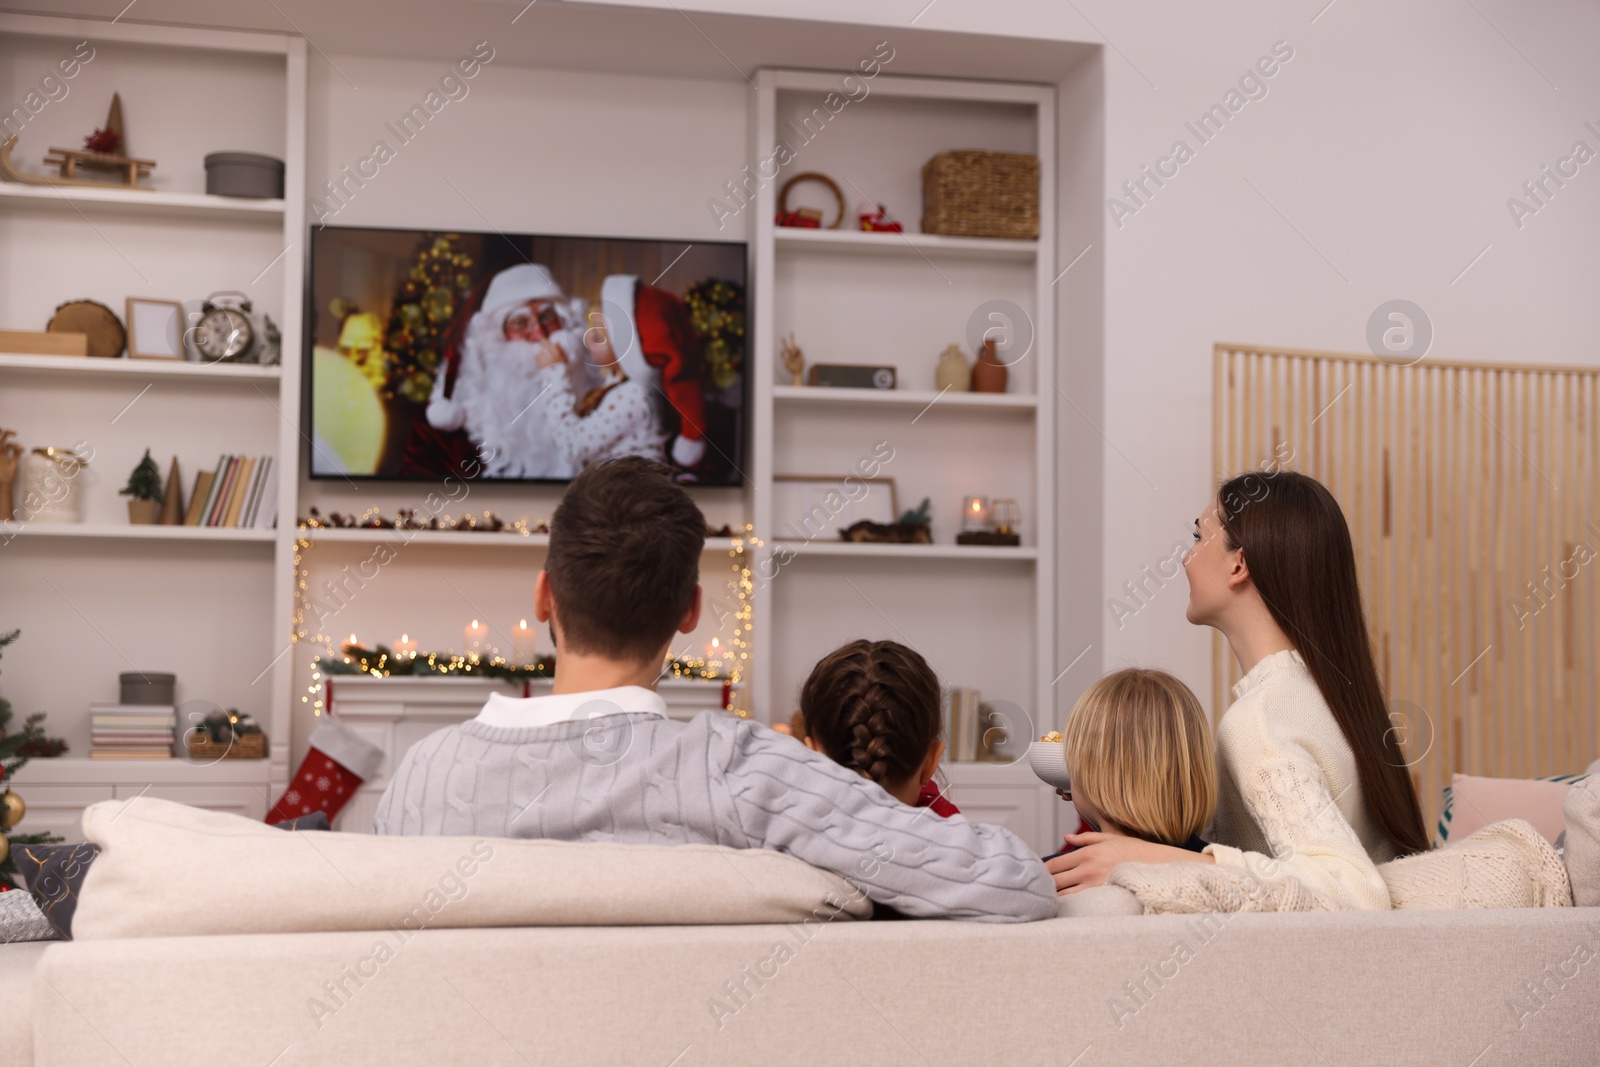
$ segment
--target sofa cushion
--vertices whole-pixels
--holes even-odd
[[[30,893],[50,925],[61,939],[70,939],[76,903],[88,870],[99,850],[91,843],[25,845],[17,849],[14,858]]]
[[[1571,787],[1564,804],[1566,839],[1563,859],[1570,878],[1573,902],[1578,907],[1600,907],[1600,772],[1596,772]]]
[[[1493,823],[1509,819],[1523,819],[1530,823],[1549,841],[1555,843],[1564,826],[1562,807],[1569,786],[1584,775],[1566,775],[1535,779],[1492,778],[1455,774],[1445,796],[1437,831],[1438,843],[1462,839]]]
[[[416,930],[425,927],[789,923],[821,916],[852,918],[870,915],[870,903],[845,880],[778,852],[697,845],[651,846],[456,837],[386,837],[347,833],[287,833],[253,820],[148,797],[94,804],[84,811],[84,836],[102,848],[84,883],[72,929],[76,940],[209,934],[346,930]]]

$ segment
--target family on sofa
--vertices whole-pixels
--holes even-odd
[[[1197,698],[1180,680],[1160,670],[1120,669],[1095,682],[1070,711],[1062,739],[1064,795],[1095,830],[1065,836],[1065,850],[1042,859],[1008,829],[966,820],[933,783],[943,752],[939,679],[922,656],[899,642],[854,640],[822,658],[803,685],[793,737],[752,721],[707,712],[686,723],[670,719],[654,687],[674,634],[692,632],[700,617],[704,515],[659,464],[633,456],[590,466],[572,482],[553,518],[547,562],[535,581],[535,611],[560,648],[551,695],[520,699],[494,694],[473,720],[435,732],[410,748],[395,770],[374,819],[377,834],[660,845],[708,845],[783,853],[844,880],[878,918],[945,918],[1009,924],[1069,915],[1600,905],[1600,773],[1578,780],[1564,798],[1564,832],[1554,845],[1523,818],[1505,818],[1433,851],[1368,643],[1350,534],[1336,500],[1314,479],[1284,470],[1247,474],[1225,482],[1198,520],[1184,564],[1190,588],[1188,620],[1220,630],[1244,673],[1214,736]],[[72,911],[100,845],[30,848],[29,894],[10,895],[0,926],[7,941],[71,936]]]
[[[1567,871],[1550,845],[1518,821],[1497,825],[1468,840],[1470,859],[1429,850],[1420,804],[1391,724],[1367,636],[1349,531],[1336,500],[1314,479],[1287,471],[1252,473],[1227,481],[1195,524],[1195,544],[1183,561],[1191,592],[1187,618],[1224,634],[1244,674],[1213,740],[1199,703],[1183,683],[1159,670],[1124,670],[1101,679],[1076,704],[1063,731],[1071,801],[1097,831],[1066,836],[1067,851],[1042,860],[1007,830],[962,819],[932,783],[942,752],[938,679],[920,654],[896,642],[853,641],[819,661],[802,689],[798,722],[804,743],[754,722],[707,713],[685,723],[669,719],[653,685],[675,634],[694,630],[702,608],[698,576],[706,522],[688,495],[650,461],[630,457],[589,467],[571,484],[553,518],[547,564],[535,583],[535,615],[549,624],[560,653],[551,695],[521,699],[493,695],[475,719],[434,733],[412,747],[396,769],[374,821],[378,834],[459,835],[648,844],[708,844],[781,851],[846,879],[887,915],[1022,923],[1057,915],[1057,898],[1118,885],[1134,911],[1376,909],[1405,905],[1403,887],[1449,881],[1478,906],[1572,903]],[[1593,890],[1595,826],[1576,834],[1585,893]]]

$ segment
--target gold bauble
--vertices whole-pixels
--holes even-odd
[[[4,836],[0,834],[0,864],[3,864],[7,859],[9,855],[9,840]]]
[[[26,811],[26,806],[21,797],[8,789],[0,798],[0,830],[9,830],[22,821]]]

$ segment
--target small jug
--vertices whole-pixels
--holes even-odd
[[[959,345],[951,344],[944,349],[936,366],[935,385],[940,391],[965,392],[971,388],[971,369],[962,350]]]

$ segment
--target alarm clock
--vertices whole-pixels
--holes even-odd
[[[236,291],[219,291],[208,296],[202,305],[198,324],[193,328],[192,343],[204,362],[243,362],[254,345],[255,331],[250,318],[252,304],[244,293]]]

